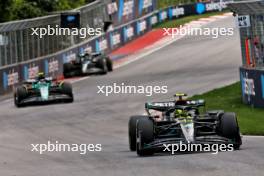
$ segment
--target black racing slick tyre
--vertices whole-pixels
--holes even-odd
[[[98,61],[99,66],[102,70],[102,72],[101,72],[103,75],[108,73],[107,61],[106,58],[103,58]]]
[[[14,98],[14,103],[17,107],[21,107],[23,106],[21,102],[21,101],[27,97],[28,93],[25,87],[23,86],[18,86],[15,91]]]
[[[234,141],[235,142],[234,147],[234,149],[238,150],[242,142],[241,141],[240,133],[238,124],[236,115],[235,113],[227,112],[228,113],[224,113],[220,119],[219,128],[218,130],[221,136],[228,138]]]
[[[70,103],[74,101],[74,98],[72,90],[72,85],[70,83],[64,82],[62,83],[61,84],[61,92],[64,94],[69,96],[70,98],[66,101]]]
[[[113,70],[113,64],[112,60],[108,57],[107,56],[106,61],[107,67],[109,72],[112,72]]]
[[[136,149],[138,156],[150,156],[154,154],[154,153],[153,149],[149,148],[145,148],[145,145],[154,141],[154,124],[153,119],[152,121],[149,117],[145,117],[137,120],[136,129],[136,134],[137,138],[136,143]]]
[[[136,125],[138,120],[142,118],[144,118],[147,116],[131,116],[128,124],[129,131],[128,129],[128,131],[129,135],[128,133],[129,137],[129,145],[130,151],[136,151]]]
[[[75,72],[73,70],[75,69],[73,65],[70,63],[66,63],[64,64],[63,65],[63,74],[65,78],[67,78],[75,76]]]
[[[64,64],[63,65],[63,74],[65,78],[71,77],[70,76],[69,71],[70,73],[71,67],[72,65],[70,63],[66,63]]]

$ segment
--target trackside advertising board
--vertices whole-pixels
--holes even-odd
[[[136,19],[143,16],[148,14],[152,12],[156,9],[156,0],[112,0],[112,2],[108,3],[107,6],[107,12],[114,25],[117,26],[121,24],[124,24],[128,22]]]
[[[243,102],[246,104],[253,105],[251,106],[258,107],[264,107],[264,71],[262,70],[258,70],[248,69],[241,67],[240,70],[240,78],[241,82],[242,94]]]
[[[148,14],[152,12],[156,9],[157,4],[157,0],[112,0],[112,2],[108,3],[107,6],[107,12],[114,25],[117,26],[138,18]],[[183,16],[191,15],[196,14],[200,14],[213,11],[218,11],[227,7],[227,5],[226,7],[227,2],[215,2],[213,3],[201,3],[189,4],[178,6],[179,10],[174,10],[173,12],[169,12],[171,16],[173,13],[176,17],[178,12],[179,13]]]

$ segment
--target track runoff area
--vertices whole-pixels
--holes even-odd
[[[217,40],[207,36],[163,36],[163,31],[155,30],[111,54],[115,68],[114,72],[104,76],[95,76],[70,79],[74,88],[75,100],[74,104],[58,104],[50,106],[44,106],[28,107],[20,109],[15,108],[10,99],[0,102],[1,121],[0,126],[1,131],[0,138],[2,142],[0,152],[2,165],[0,171],[1,175],[66,175],[107,175],[111,176],[122,175],[189,175],[197,174],[204,175],[259,175],[263,174],[264,157],[263,146],[264,140],[260,137],[243,137],[243,143],[241,150],[230,152],[221,152],[217,154],[207,153],[193,153],[169,155],[165,154],[158,154],[151,157],[137,157],[134,152],[130,152],[128,148],[127,125],[129,116],[144,113],[144,102],[151,101],[161,101],[170,99],[175,92],[182,91],[186,92],[190,95],[200,93],[238,81],[238,68],[240,64],[240,53],[238,36],[236,30],[233,36],[220,36]],[[98,92],[98,86],[114,85],[112,83],[141,86],[168,86],[167,94],[154,94],[150,96],[139,94],[105,95]],[[191,23],[191,25],[204,25],[211,28],[218,27],[235,27],[232,16],[226,16],[211,20],[203,20]],[[56,148],[62,144],[71,144],[71,152],[56,152]],[[53,152],[47,152],[48,144],[54,148]],[[163,37],[155,39],[157,34]]]

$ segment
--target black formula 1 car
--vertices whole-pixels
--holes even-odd
[[[230,113],[219,110],[208,111],[202,114],[200,106],[205,108],[205,100],[185,100],[181,97],[186,96],[186,94],[175,94],[179,98],[174,101],[146,103],[145,108],[147,115],[132,116],[129,121],[129,145],[131,151],[136,151],[139,156],[153,155],[154,153],[164,151],[164,146],[170,144],[177,144],[181,143],[188,144],[198,144],[202,145],[206,144],[210,145],[215,144],[231,144],[233,149],[239,149],[242,142],[236,116],[235,113]]]
[[[101,74],[106,74],[109,72],[113,71],[113,64],[111,59],[107,56],[102,53],[86,53],[84,54],[80,54],[77,58],[77,59],[63,65],[63,71],[64,77],[80,76],[90,74],[94,74],[98,73]]]
[[[45,78],[44,73],[39,73],[37,78],[36,79],[28,80],[24,82],[20,85],[15,88],[14,95],[14,104],[18,107],[26,106],[27,105],[42,104],[54,102],[61,102],[70,103],[74,101],[71,84],[63,81],[58,81],[51,78]]]

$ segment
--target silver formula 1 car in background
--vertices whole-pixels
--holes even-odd
[[[208,111],[204,113],[201,113],[200,107],[205,107],[205,100],[185,100],[181,97],[186,96],[186,94],[177,94],[175,95],[180,98],[174,101],[145,103],[145,108],[147,115],[132,116],[129,121],[129,146],[131,151],[136,151],[139,156],[153,155],[156,152],[162,152],[165,144],[177,144],[181,143],[190,144],[206,144],[210,145],[215,144],[232,144],[233,149],[238,149],[242,143],[237,119],[235,113],[224,112],[223,110],[218,110]]]
[[[63,68],[63,73],[65,78],[76,76],[80,76],[90,74],[106,74],[109,72],[113,71],[113,65],[112,61],[109,57],[102,53],[86,53],[82,54],[79,54],[79,57],[78,55],[77,59],[67,63],[64,63]]]
[[[62,81],[55,80],[51,78],[46,78],[43,73],[39,73],[36,79],[27,80],[20,85],[15,88],[14,95],[14,104],[18,107],[26,106],[27,105],[44,104],[54,102],[61,102],[70,103],[74,101],[74,98],[72,90],[72,85],[69,83]]]

